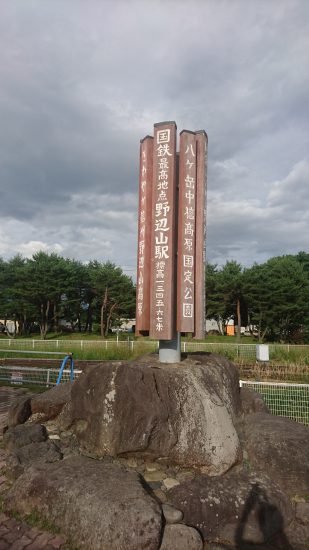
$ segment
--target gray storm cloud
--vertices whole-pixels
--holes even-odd
[[[65,2],[11,0],[1,6],[0,31],[0,113],[1,121],[0,144],[0,255],[7,258],[19,252],[27,256],[39,249],[56,252],[86,261],[95,258],[134,268],[136,257],[137,192],[139,139],[152,132],[152,123],[164,120],[176,120],[179,129],[205,129],[209,136],[207,256],[209,260],[221,263],[233,258],[247,265],[274,255],[308,250],[308,119],[309,76],[307,68],[309,3],[305,0],[267,1],[189,1],[93,1],[69,0]]]

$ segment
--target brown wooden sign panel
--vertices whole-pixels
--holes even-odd
[[[163,122],[154,125],[153,166],[152,222],[151,263],[151,280],[150,337],[161,340],[171,340],[175,334],[175,306],[174,302],[175,296],[175,222],[176,178],[176,122]]]
[[[206,197],[207,165],[207,153],[208,139],[205,131],[196,131],[197,157],[197,173],[196,196],[196,234],[195,239],[196,245],[195,268],[195,294],[196,298],[195,303],[195,338],[202,340],[205,336],[205,279],[206,255],[205,243],[206,245]]]
[[[184,130],[180,135],[179,179],[178,232],[178,251],[177,274],[177,331],[182,332],[194,332],[195,328],[195,259],[196,249],[195,245],[196,233],[196,168],[197,164],[196,145],[196,138],[195,133]]]
[[[153,137],[147,136],[140,142],[140,165],[139,188],[139,200],[138,241],[137,268],[136,310],[136,334],[148,333],[150,326],[150,272],[151,236],[152,206],[153,158]]]
[[[206,185],[207,151],[208,140],[205,131],[192,132],[185,130],[180,134],[180,153],[176,154],[176,122],[163,122],[154,125],[154,137],[148,136],[141,140],[140,155],[137,291],[136,302],[136,335],[149,334],[151,338],[162,340],[172,340],[177,332],[193,333],[196,338],[202,339],[205,335],[205,269]]]

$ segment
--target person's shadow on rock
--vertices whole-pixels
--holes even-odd
[[[252,487],[245,504],[243,512],[239,522],[235,536],[235,545],[238,550],[255,550],[269,549],[293,550],[284,532],[284,521],[281,513],[278,508],[269,502],[266,492],[256,482]],[[248,524],[250,515],[255,514],[261,536],[259,541],[250,539],[250,528]],[[247,530],[248,534],[244,535]]]

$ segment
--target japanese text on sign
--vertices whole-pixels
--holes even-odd
[[[139,208],[138,231],[138,249],[137,278],[136,309],[136,328],[137,332],[149,331],[150,317],[149,290],[150,272],[150,228],[149,223],[151,219],[152,185],[153,142],[153,137],[147,136],[141,141],[140,152],[140,169],[139,192]]]
[[[195,135],[191,132],[184,131],[181,135],[180,149],[179,204],[178,265],[178,300],[179,308],[177,318],[177,330],[185,332],[194,332],[194,326],[195,279],[195,236],[196,190],[196,146]]]
[[[160,333],[164,330],[165,316],[166,269],[166,262],[170,257],[170,249],[169,236],[170,232],[169,217],[170,210],[169,195],[169,166],[168,157],[172,156],[170,149],[170,143],[171,133],[170,129],[157,130],[156,139],[157,177],[157,181],[154,183],[156,187],[156,201],[154,207],[155,216],[154,223],[155,245],[154,253],[155,263],[155,310],[156,320],[155,327],[156,331]]]

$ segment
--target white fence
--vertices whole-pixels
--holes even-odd
[[[240,380],[240,387],[247,387],[261,394],[266,404],[269,408],[272,414],[289,418],[309,426],[309,384],[284,383],[274,382],[266,382],[248,381]]]
[[[73,339],[69,340],[58,339],[48,340],[24,339],[0,339],[0,352],[5,351],[4,347],[14,350],[29,350],[43,351],[58,350],[64,352],[62,353],[74,352],[74,350],[86,350],[95,349],[100,350],[128,349],[133,352],[140,349],[146,349],[149,351],[157,351],[159,346],[159,342],[150,340],[141,341],[128,338],[127,340],[90,340],[77,340]]]
[[[92,350],[90,349],[103,350],[128,349],[132,352],[138,352],[146,349],[149,352],[157,351],[159,346],[159,342],[152,340],[136,340],[128,338],[127,340],[79,340],[71,339],[67,340],[59,339],[46,340],[34,339],[0,339],[0,352],[6,348],[18,350],[54,351],[73,352],[79,350]],[[224,342],[204,342],[186,341],[182,340],[181,346],[183,352],[193,352],[202,351],[220,353],[225,355],[233,360],[237,359],[241,362],[255,362],[256,358],[256,344],[243,344]],[[271,362],[275,354],[282,353],[288,355],[295,353],[303,353],[307,358],[307,362],[309,365],[309,345],[273,344],[269,344],[269,358]]]

